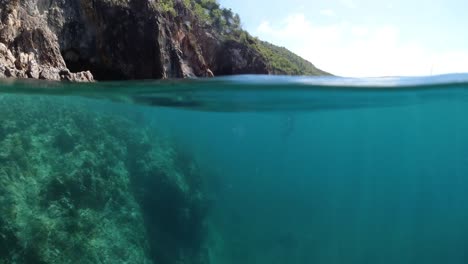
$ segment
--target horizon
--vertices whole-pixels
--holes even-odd
[[[218,0],[221,5],[240,15],[243,28],[252,35],[271,43],[288,49],[314,64],[318,68],[338,76],[353,77],[410,76],[426,76],[453,73],[468,73],[468,39],[464,37],[464,25],[468,25],[468,17],[464,13],[468,4],[456,0],[424,2],[420,1],[407,2],[399,0],[384,4],[366,0],[340,0],[311,2],[304,0],[292,0],[286,5],[282,2],[275,0],[269,1],[261,0],[253,2],[245,0]]]

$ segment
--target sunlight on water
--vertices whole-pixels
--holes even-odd
[[[166,264],[311,263],[328,264],[351,263],[468,264],[468,120],[468,75],[449,75],[427,78],[399,78],[361,79],[251,76],[242,76],[205,80],[160,81],[76,84],[41,82],[3,82],[0,90],[0,205],[0,263],[145,263]]]

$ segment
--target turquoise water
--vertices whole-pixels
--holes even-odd
[[[34,82],[3,82],[0,98],[1,112],[0,147],[13,146],[13,130],[23,148],[0,155],[0,165],[8,169],[0,170],[1,189],[0,210],[13,212],[11,217],[0,217],[0,246],[11,245],[8,250],[0,250],[0,263],[98,263],[227,263],[318,263],[322,264],[349,263],[426,263],[468,264],[468,75],[449,75],[424,78],[390,78],[362,79],[244,76],[203,80],[159,81],[82,84]],[[37,216],[28,225],[37,224],[43,232],[31,231],[19,222],[34,209]],[[31,186],[29,180],[50,191],[17,193]],[[77,239],[56,244],[45,239],[55,234],[55,242],[65,235]],[[42,202],[35,207],[28,208],[28,202],[40,198]],[[33,248],[25,241],[37,241],[41,248]],[[89,162],[79,161],[83,155],[93,155]],[[114,185],[125,186],[101,196],[94,195],[116,189]],[[48,247],[54,247],[53,253],[43,254]],[[138,238],[128,238],[134,232],[142,235]],[[82,256],[73,262],[69,256]],[[92,165],[101,158],[103,165]],[[122,211],[131,211],[127,219]],[[49,114],[52,120],[41,120]],[[93,256],[87,254],[97,248]]]

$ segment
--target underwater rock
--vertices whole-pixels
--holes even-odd
[[[206,208],[196,164],[167,141],[124,118],[87,111],[91,107],[81,104],[75,97],[72,101],[8,95],[0,97],[0,106],[3,110],[0,120],[0,220],[0,263],[30,264],[69,263],[144,263],[171,264],[179,263],[208,264],[204,245],[206,234],[205,226]]]

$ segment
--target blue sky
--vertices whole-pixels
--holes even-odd
[[[337,75],[358,77],[427,75],[460,72],[468,72],[468,1],[456,0],[433,0],[429,1],[409,0],[382,1],[358,0],[333,0],[325,1],[291,0],[287,1],[273,0],[218,0],[222,6],[230,8],[241,16],[243,27],[253,35],[278,45],[283,46],[314,63],[318,67]]]

